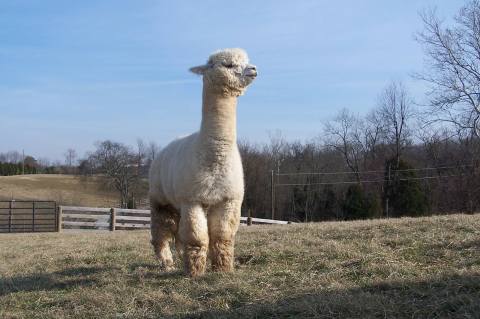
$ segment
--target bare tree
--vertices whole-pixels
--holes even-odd
[[[377,113],[383,122],[382,128],[387,142],[388,143],[393,146],[395,159],[398,166],[402,152],[407,144],[410,134],[409,128],[408,126],[414,115],[414,111],[412,106],[412,102],[403,83],[393,81],[385,87],[379,97]]]
[[[65,163],[70,169],[73,166],[77,157],[77,154],[75,150],[71,148],[70,148],[64,153],[65,159]]]
[[[151,141],[148,146],[147,149],[147,161],[150,163],[155,159],[156,155],[160,152],[161,148],[159,145],[152,141]]]
[[[96,144],[97,148],[95,152],[90,155],[89,159],[91,163],[93,163],[98,171],[103,173],[108,177],[109,185],[119,192],[121,203],[121,207],[127,207],[132,195],[132,192],[138,182],[138,176],[136,167],[137,161],[137,154],[133,152],[130,148],[120,143],[118,143],[107,140]]]
[[[444,27],[435,10],[425,11],[421,16],[425,29],[417,34],[416,40],[422,45],[427,57],[426,71],[415,76],[425,81],[431,86],[428,94],[431,108],[429,113],[432,117],[432,121],[446,121],[452,123],[462,130],[466,130],[479,136],[480,132],[480,0],[468,1],[458,12],[451,27]]]
[[[42,157],[38,159],[37,162],[39,166],[39,167],[44,168],[51,166],[51,162],[50,159],[46,158],[47,157]]]
[[[276,168],[277,173],[281,172],[280,171],[281,163],[283,159],[285,150],[287,143],[280,130],[273,132],[269,132],[270,144],[266,145],[264,151],[270,154],[271,159],[272,163],[272,168]]]
[[[385,135],[385,129],[384,124],[381,117],[379,113],[374,110],[369,112],[365,118],[364,133],[364,141],[365,147],[367,154],[365,155],[369,157],[373,161],[377,160],[378,155],[378,146],[383,142]]]
[[[141,138],[137,138],[136,159],[137,175],[138,175],[144,176],[146,173],[145,169],[146,165],[147,152],[148,152],[147,148],[147,144]]]
[[[356,116],[352,114],[346,109],[342,109],[335,118],[324,125],[324,130],[326,135],[325,142],[326,146],[337,151],[342,154],[346,164],[350,170],[354,173],[358,182],[360,182],[360,172],[362,160],[365,158],[365,146],[363,142],[365,138],[364,124],[362,120]]]
[[[11,163],[17,163],[22,162],[23,158],[22,154],[17,151],[9,151],[5,153],[0,153],[0,162]]]
[[[142,139],[138,137],[136,148],[137,158],[137,162],[138,174],[141,176],[146,177],[150,168],[151,164],[155,158],[158,153],[160,152],[161,148],[159,145],[152,141],[147,143]]]

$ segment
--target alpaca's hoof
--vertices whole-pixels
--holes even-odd
[[[187,276],[194,278],[197,277],[204,275],[206,268],[206,263],[204,258],[199,258],[199,260],[193,260],[197,262],[192,262],[192,261],[186,264],[185,272]]]
[[[197,278],[203,276],[205,273],[206,272],[201,270],[199,271],[187,271],[186,275],[190,277],[191,278]]]
[[[234,270],[234,259],[232,254],[218,254],[215,256],[213,256],[212,261],[212,270],[216,272],[233,272]]]
[[[160,269],[165,272],[170,272],[175,271],[176,268],[175,267],[173,261],[169,261],[163,262],[160,261]]]

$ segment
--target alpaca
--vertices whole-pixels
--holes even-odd
[[[174,241],[178,252],[183,251],[185,272],[192,277],[202,275],[205,271],[208,253],[214,271],[232,271],[234,259],[234,238],[238,229],[244,192],[243,170],[236,139],[236,114],[237,98],[245,92],[246,88],[255,78],[257,74],[256,67],[248,63],[248,56],[243,49],[226,49],[213,53],[209,58],[207,64],[191,68],[191,72],[203,76],[202,117],[200,131],[172,142],[158,155],[152,164],[149,175],[151,211],[151,241],[156,255],[165,270],[170,271],[174,266],[170,245]]]

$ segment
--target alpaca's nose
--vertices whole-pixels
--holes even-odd
[[[256,66],[252,65],[248,65],[245,71],[245,75],[247,76],[256,77],[258,73],[257,72]]]

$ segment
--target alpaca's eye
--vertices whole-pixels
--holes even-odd
[[[232,68],[235,66],[231,63],[224,63],[223,66],[227,68]]]

